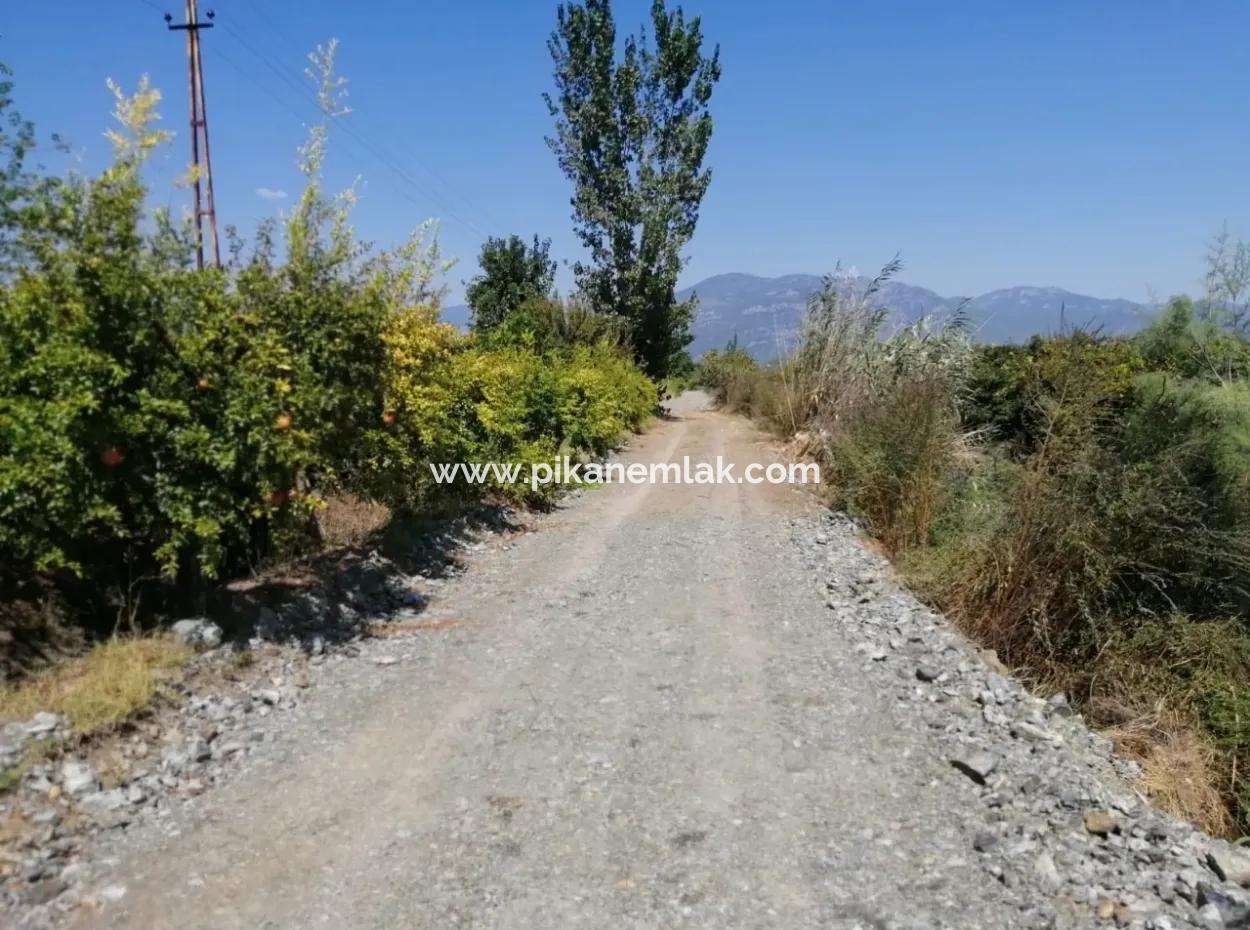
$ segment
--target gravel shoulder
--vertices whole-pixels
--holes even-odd
[[[299,708],[284,716],[276,738],[230,782],[102,839],[93,871],[102,886],[125,889],[71,913],[73,926],[168,928],[654,928],[967,928],[1086,927],[1108,921],[1138,927],[1236,926],[1238,900],[1217,895],[1218,881],[1205,863],[1210,840],[1151,811],[1117,775],[1106,746],[1058,706],[1035,700],[997,672],[935,616],[892,583],[887,567],[805,491],[775,486],[613,486],[579,494],[522,535],[469,554],[469,571],[440,587],[411,636],[365,642],[358,657],[321,664]],[[685,395],[668,420],[638,440],[623,461],[770,460],[769,446],[746,422],[709,410],[700,395]]]

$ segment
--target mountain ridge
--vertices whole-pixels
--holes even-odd
[[[962,309],[975,339],[989,343],[1022,343],[1034,335],[1044,335],[1077,325],[1113,335],[1129,334],[1143,327],[1152,313],[1150,306],[1120,298],[1100,298],[1046,285],[1026,285],[995,289],[976,296],[945,296],[924,287],[893,279],[883,283],[876,300],[889,311],[892,325],[908,324],[926,315],[946,315]],[[677,291],[677,297],[684,300],[693,294],[699,296],[690,351],[696,358],[709,349],[722,348],[736,336],[739,345],[764,361],[795,347],[808,298],[823,286],[823,276],[796,272],[768,278],[746,272],[728,272],[709,277]],[[444,308],[442,318],[464,330],[470,318],[467,306],[454,305]],[[868,277],[848,277],[848,284],[861,288],[867,285]]]
[[[1052,286],[1025,285],[993,290],[973,297],[941,295],[930,289],[893,279],[882,284],[876,300],[890,312],[893,325],[907,324],[927,315],[941,315],[963,310],[976,340],[984,342],[1022,342],[1034,335],[1043,335],[1074,326],[1093,328],[1115,336],[1139,330],[1149,318],[1150,307],[1121,298],[1099,298]],[[760,358],[770,358],[795,345],[808,298],[823,286],[822,276],[796,273],[767,278],[737,271],[713,276],[678,291],[679,300],[695,294],[699,299],[690,351],[697,357],[709,349],[722,347],[736,336],[738,344]],[[849,285],[862,289],[870,280],[861,276],[847,279]]]

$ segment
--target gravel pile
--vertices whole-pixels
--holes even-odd
[[[857,543],[854,525],[842,515],[830,514],[816,526],[797,520],[795,538],[813,564],[823,568],[821,586],[833,622],[854,641],[864,676],[897,702],[899,720],[927,731],[929,748],[967,785],[970,844],[988,879],[1001,883],[1025,900],[1054,902],[1042,908],[1042,916],[1060,925],[1083,925],[1105,921],[1114,925],[1162,930],[1179,927],[1250,927],[1250,854],[1153,809],[1133,784],[1142,776],[1135,762],[1116,757],[1109,740],[1090,731],[1061,695],[1042,701],[1009,677],[993,653],[977,649],[940,617],[891,581],[889,564]]]

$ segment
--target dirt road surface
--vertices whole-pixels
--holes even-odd
[[[448,622],[415,638],[367,645],[401,660],[388,667],[363,659],[329,667],[268,763],[197,799],[187,814],[132,829],[111,853],[123,900],[77,916],[77,925],[218,930],[269,928],[761,928],[1010,927],[1030,925],[1028,895],[988,876],[971,845],[971,783],[926,747],[924,730],[863,675],[864,659],[831,621],[820,577],[792,536],[819,508],[808,490],[746,484],[722,486],[612,486],[589,491],[539,521],[539,531],[472,557],[470,570],[441,591],[427,617]],[[635,441],[624,462],[699,460],[772,461],[767,442],[743,421],[709,410],[698,394],[682,397],[668,420]]]

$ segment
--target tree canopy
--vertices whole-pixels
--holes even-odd
[[[549,257],[550,239],[540,241],[536,235],[530,247],[518,236],[488,238],[481,248],[479,262],[483,273],[471,281],[466,292],[466,299],[472,311],[474,328],[483,331],[497,327],[513,312],[530,300],[549,296],[553,290],[556,262]]]
[[[644,32],[626,39],[618,56],[615,24],[609,0],[587,0],[558,7],[557,25],[548,43],[554,64],[555,92],[544,96],[557,125],[548,142],[574,187],[572,206],[576,231],[590,258],[573,266],[578,286],[596,309],[626,318],[635,355],[651,376],[663,376],[689,343],[694,301],[677,302],[674,289],[685,258],[680,253],[695,231],[700,206],[712,176],[704,161],[713,129],[708,103],[721,73],[718,47],[706,56],[699,17],[687,20],[679,7],[670,12],[662,0],[655,0],[651,8],[652,43]]]

